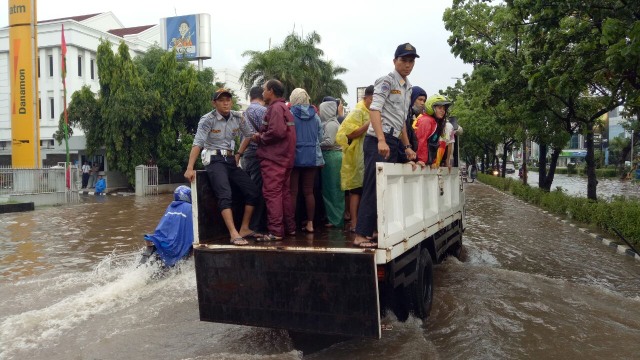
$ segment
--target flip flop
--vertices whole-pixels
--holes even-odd
[[[254,239],[263,237],[265,235],[253,230],[251,233],[243,236],[245,238],[254,238]]]
[[[257,242],[262,242],[277,241],[282,240],[282,237],[277,236],[270,233],[268,234],[266,234],[261,237],[256,237],[255,240]]]
[[[248,241],[243,237],[236,237],[238,238],[234,238],[230,239],[230,243],[233,245],[241,246],[243,245],[247,245],[248,243]]]

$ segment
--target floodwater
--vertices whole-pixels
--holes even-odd
[[[0,359],[371,359],[528,359],[551,358],[564,359],[639,358],[640,320],[640,262],[626,256],[616,254],[590,237],[515,199],[481,184],[467,184],[467,230],[465,234],[466,262],[450,259],[435,267],[435,289],[433,310],[426,324],[414,317],[401,324],[390,315],[384,321],[392,326],[380,340],[357,339],[329,342],[311,353],[294,342],[287,331],[199,322],[196,286],[192,260],[188,260],[161,279],[154,279],[152,267],[136,267],[139,250],[143,247],[142,234],[151,232],[171,199],[168,195],[153,197],[87,197],[82,204],[39,209],[28,213],[0,215]]]
[[[640,181],[621,180],[616,178],[599,178],[596,191],[598,197],[608,200],[615,196],[622,196],[640,199]],[[556,190],[559,186],[569,195],[587,197],[587,178],[584,176],[560,174],[555,174],[553,183],[550,190]],[[538,172],[529,172],[528,183],[534,187],[538,186]],[[507,175],[513,178],[518,178],[518,173]]]

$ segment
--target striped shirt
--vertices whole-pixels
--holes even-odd
[[[244,112],[243,114],[243,118],[255,132],[258,132],[262,125],[267,109],[266,107],[256,102],[252,102]],[[257,149],[257,144],[253,142],[249,142],[249,148],[254,150]]]

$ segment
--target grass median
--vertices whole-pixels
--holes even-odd
[[[538,188],[525,185],[519,180],[508,178],[504,178],[483,174],[478,174],[478,179],[483,183],[512,194],[529,203],[540,207],[552,213],[587,224],[592,225],[612,235],[612,239],[619,239],[612,228],[616,228],[636,249],[640,244],[640,201],[621,197],[615,197],[610,201],[601,200],[597,202],[586,198],[568,195],[560,190],[547,192]]]

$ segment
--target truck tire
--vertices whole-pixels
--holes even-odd
[[[429,252],[425,247],[421,251],[418,261],[418,275],[416,281],[410,286],[410,294],[412,298],[413,310],[415,316],[421,319],[425,319],[428,317],[431,310],[433,298],[433,264],[431,256]]]

